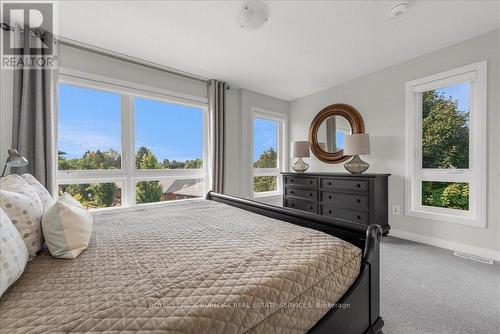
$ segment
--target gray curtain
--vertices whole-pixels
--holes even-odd
[[[13,122],[12,145],[22,155],[27,158],[29,162],[28,166],[16,169],[17,174],[30,173],[44,185],[52,193],[54,189],[55,167],[55,158],[53,143],[55,139],[54,130],[54,110],[57,75],[57,70],[42,68],[15,68],[13,76]],[[26,26],[23,33],[17,25],[14,29],[16,43],[23,46],[25,56],[30,55],[30,42],[41,44],[40,31],[38,36],[34,36]]]
[[[211,190],[220,193],[224,193],[224,165],[225,119],[226,90],[230,87],[224,82],[213,80],[208,80],[208,99],[210,126],[210,143],[211,147],[210,152],[211,159],[210,157]]]

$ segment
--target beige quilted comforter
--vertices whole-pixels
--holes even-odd
[[[332,236],[215,202],[202,200],[171,205],[124,210],[95,215],[95,225],[89,248],[76,260],[53,259],[47,252],[29,263],[23,276],[2,296],[0,304],[0,328],[2,333],[80,333],[84,332],[107,333],[303,333],[308,331],[345,292],[357,276],[360,266],[360,249]]]

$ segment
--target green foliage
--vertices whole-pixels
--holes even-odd
[[[184,162],[174,160],[170,161],[169,159],[165,159],[162,164],[163,168],[166,169],[199,169],[203,167],[203,160],[201,159],[187,160]]]
[[[91,208],[98,208],[109,207],[119,205],[119,203],[115,203],[115,200],[120,200],[120,198],[117,199],[118,188],[115,183],[101,183],[97,184],[81,184],[59,185],[59,193],[67,192],[86,207]]]
[[[277,177],[273,176],[255,176],[254,179],[254,192],[259,192],[272,191],[277,190]],[[254,162],[254,168],[277,168],[277,152],[271,147],[261,154],[258,160]]]
[[[96,204],[100,207],[109,207],[113,206],[116,195],[118,188],[115,183],[100,183],[92,186],[93,191]]]
[[[138,204],[143,203],[149,203],[156,202],[160,201],[162,196],[163,192],[161,185],[158,181],[141,181],[137,182],[136,191],[136,201]]]
[[[277,166],[277,153],[271,146],[270,148],[264,151],[260,156],[258,160],[254,162],[254,168],[276,168]]]
[[[428,181],[424,181],[422,184],[422,205],[465,210],[469,210],[469,184],[467,183],[434,182]]]
[[[423,101],[422,146],[423,168],[468,168],[469,162],[469,113],[458,110],[458,103],[450,98],[433,91],[428,91],[423,93]]]
[[[277,177],[275,176],[258,176],[254,177],[254,192],[260,192],[273,191],[277,190]]]
[[[78,170],[101,169],[121,169],[121,156],[118,152],[113,150],[103,151],[98,150],[96,151],[89,151],[85,152],[81,158],[66,159],[62,153],[58,157],[59,170]]]

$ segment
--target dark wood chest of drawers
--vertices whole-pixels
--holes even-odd
[[[390,227],[388,223],[388,178],[391,174],[366,174],[356,175],[345,173],[283,173],[283,206],[343,220],[367,225],[376,224],[382,226],[385,235],[389,232]]]

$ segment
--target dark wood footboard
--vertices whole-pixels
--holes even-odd
[[[219,202],[269,217],[321,231],[345,240],[362,249],[363,253],[360,273],[353,284],[337,303],[309,332],[314,334],[327,333],[351,334],[380,333],[384,324],[380,314],[380,241],[382,234],[382,228],[378,225],[372,225],[368,226],[312,214],[302,211],[274,206],[238,197],[209,192],[206,199]]]

